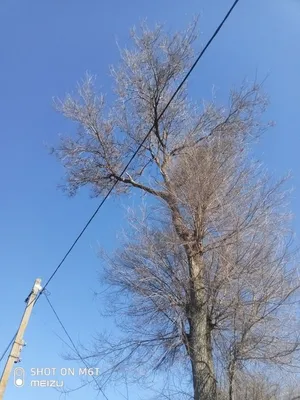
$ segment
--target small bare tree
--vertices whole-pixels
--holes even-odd
[[[189,371],[193,384],[193,399],[198,400],[216,400],[219,376],[225,367],[227,381],[232,388],[237,367],[247,360],[285,360],[297,350],[296,337],[278,327],[283,320],[285,306],[298,287],[298,280],[290,264],[286,213],[283,209],[285,198],[281,183],[273,185],[257,164],[248,162],[249,144],[267,128],[260,121],[260,116],[267,104],[257,84],[232,91],[228,107],[218,107],[213,101],[200,107],[189,99],[185,85],[171,104],[162,118],[158,118],[181,79],[192,63],[192,45],[196,38],[194,24],[181,34],[165,35],[160,25],[151,31],[143,24],[140,33],[132,30],[133,48],[121,51],[122,61],[120,66],[111,70],[115,83],[115,103],[107,110],[103,96],[97,94],[93,79],[89,76],[78,88],[78,95],[68,95],[64,101],[57,101],[57,108],[67,117],[77,123],[79,128],[76,135],[63,136],[60,144],[54,151],[65,167],[67,175],[65,189],[73,196],[80,187],[91,186],[93,196],[104,196],[116,181],[115,194],[128,193],[133,187],[156,198],[161,208],[161,224],[146,222],[138,227],[138,236],[131,237],[122,250],[106,266],[106,279],[116,290],[110,303],[114,314],[118,314],[118,324],[125,334],[119,341],[101,340],[101,348],[97,347],[93,355],[112,363],[102,378],[106,380],[121,372],[121,366],[125,363],[145,372],[178,363]],[[153,131],[123,177],[120,173],[151,125]]]

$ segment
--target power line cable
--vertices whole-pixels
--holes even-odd
[[[161,119],[170,105],[173,100],[176,96],[187,80],[208,48],[216,37],[227,20],[239,2],[241,0],[235,0],[233,4],[203,49],[200,53],[184,78],[175,91],[162,111],[157,118],[157,122]],[[66,253],[49,278],[35,301],[36,303],[40,296],[52,280],[62,265],[74,248],[79,240],[82,236],[90,224],[96,216],[118,183],[120,181],[115,181],[111,188],[101,202],[78,235]],[[120,174],[120,177],[122,177],[150,135],[155,125],[154,123],[147,133],[144,139],[139,145],[134,153]],[[13,342],[15,338],[13,338],[5,351],[2,356],[1,361],[7,352],[10,346]],[[30,305],[28,303],[27,307]]]
[[[12,339],[4,351],[0,359],[0,363],[1,362],[10,348],[14,341],[17,335],[17,332]]]
[[[71,344],[73,349],[84,365],[89,369],[90,367],[88,364],[81,355],[74,342],[72,338],[68,332],[60,317],[59,317],[46,292],[44,292],[45,297],[58,322],[69,340]],[[97,386],[99,390],[105,398],[107,400],[108,400],[108,398],[97,380],[94,375],[91,375]]]

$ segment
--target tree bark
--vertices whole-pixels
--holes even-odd
[[[217,400],[217,389],[212,352],[211,335],[211,327],[208,320],[208,313],[207,300],[204,278],[204,265],[201,245],[195,243],[195,239],[184,223],[175,196],[167,179],[165,180],[168,194],[164,199],[167,203],[170,209],[174,226],[177,233],[184,245],[189,265],[190,293],[190,302],[188,311],[190,330],[188,337],[188,351],[191,362],[192,368],[194,395],[194,400]]]
[[[229,378],[229,388],[228,393],[229,397],[228,400],[235,400],[234,391],[234,384],[235,368],[235,364],[233,360],[230,364],[229,369],[229,374],[228,372]]]
[[[203,264],[202,257],[198,255],[193,255],[189,259],[191,279],[190,284],[191,297],[190,312],[190,322],[189,345],[192,370],[194,393],[194,400],[217,400],[217,391],[212,352],[211,337],[211,328],[208,321],[206,297],[203,277]]]

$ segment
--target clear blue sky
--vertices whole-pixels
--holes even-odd
[[[166,23],[170,29],[182,28],[197,14],[201,13],[200,28],[202,33],[199,45],[204,44],[231,4],[232,0],[189,0],[185,2],[178,0],[128,1],[112,0],[107,2],[92,0],[38,1],[2,0],[0,7],[0,84],[1,146],[0,168],[1,184],[0,207],[0,263],[1,269],[0,292],[0,353],[4,349],[17,327],[24,308],[24,301],[36,277],[47,279],[74,238],[97,205],[98,201],[89,199],[85,192],[71,201],[55,188],[63,172],[56,160],[48,155],[43,143],[56,143],[58,132],[63,132],[70,126],[52,110],[51,99],[73,89],[86,70],[96,74],[105,92],[110,93],[111,82],[108,76],[108,65],[118,61],[118,53],[115,43],[116,36],[121,44],[127,41],[129,28],[146,16],[150,23],[157,21]],[[195,71],[192,78],[193,95],[199,99],[209,96],[213,84],[217,87],[220,100],[225,100],[231,84],[239,84],[244,77],[253,78],[257,68],[260,79],[270,74],[265,86],[272,100],[267,117],[277,121],[277,127],[268,133],[257,151],[268,166],[278,177],[290,169],[294,172],[293,184],[296,188],[291,209],[296,215],[295,230],[299,234],[300,228],[299,155],[300,59],[300,2],[295,0],[241,0],[240,4]],[[106,321],[99,316],[98,309],[102,305],[93,301],[93,290],[98,290],[97,271],[102,267],[96,253],[99,241],[107,251],[117,246],[117,233],[124,224],[123,201],[114,201],[107,203],[50,285],[51,300],[74,339],[89,340],[92,333],[109,327]],[[64,361],[60,355],[65,348],[54,333],[64,336],[43,298],[34,310],[25,338],[28,345],[23,352],[21,365],[28,372],[35,367],[78,367],[73,363]],[[59,399],[59,394],[50,389],[25,387],[16,389],[10,380],[5,400]],[[68,395],[71,400],[97,397],[90,388]],[[110,400],[121,399],[120,394],[108,393]],[[74,387],[80,382],[76,377],[67,381]],[[130,400],[136,399],[136,394],[131,394]]]

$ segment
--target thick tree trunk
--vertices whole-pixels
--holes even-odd
[[[192,368],[194,392],[194,400],[217,400],[216,382],[214,370],[211,340],[211,328],[208,321],[206,298],[203,277],[203,269],[202,258],[199,256],[194,256],[190,258],[191,278],[191,293],[190,316],[190,323],[189,346]]]
[[[234,391],[234,386],[235,368],[235,364],[233,361],[230,363],[228,376],[229,376],[229,385],[228,396],[228,400],[235,400]]]
[[[197,245],[190,244],[191,238],[190,232],[184,223],[177,203],[175,195],[171,195],[172,189],[168,181],[166,183],[169,193],[165,200],[170,208],[173,224],[178,235],[184,244],[189,264],[190,290],[190,301],[188,315],[190,329],[188,343],[188,350],[191,361],[192,369],[194,393],[194,400],[217,400],[217,392],[212,353],[211,336],[211,327],[209,326],[208,319],[205,285],[204,278],[204,269],[203,258],[200,250]]]

